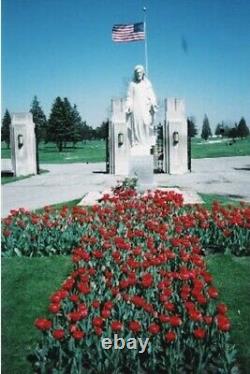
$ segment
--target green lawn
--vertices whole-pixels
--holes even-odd
[[[220,299],[228,305],[229,309],[229,313],[232,323],[232,329],[231,334],[232,340],[236,345],[238,351],[241,370],[243,374],[249,373],[250,363],[250,347],[249,343],[250,331],[250,277],[250,257],[237,257],[218,254],[216,255],[210,255],[208,258],[208,267],[214,277],[215,283],[220,292]]]
[[[51,163],[55,164],[62,163],[87,162],[98,162],[105,161],[106,157],[106,142],[99,140],[94,140],[92,141],[86,141],[86,144],[83,142],[77,144],[75,148],[68,144],[67,148],[64,148],[62,152],[59,152],[54,143],[50,143],[46,144],[41,143],[39,146],[39,163]],[[2,142],[2,158],[10,158],[10,149],[7,149],[5,144],[6,143]]]
[[[30,354],[41,334],[33,327],[34,320],[39,316],[45,316],[47,312],[48,298],[60,285],[72,268],[70,257],[57,256],[47,258],[2,258],[2,373],[7,374],[32,374],[31,366],[26,360],[26,356]],[[249,373],[250,361],[250,348],[249,344],[250,328],[250,284],[249,280],[250,266],[250,258],[238,258],[222,255],[209,255],[208,264],[209,269],[214,276],[215,283],[220,290],[220,300],[228,304],[232,323],[232,338],[238,350],[243,374]]]
[[[31,374],[32,372],[30,363],[26,361],[26,356],[31,353],[36,343],[40,337],[40,334],[33,325],[36,318],[47,314],[48,298],[60,285],[65,279],[69,273],[72,267],[70,257],[57,256],[46,258],[16,258],[2,259],[2,361],[2,373],[7,374]]]
[[[228,195],[209,194],[199,193],[199,194],[203,201],[205,206],[210,209],[211,209],[212,205],[214,201],[218,201],[221,205],[225,206],[229,205],[238,206],[242,203],[238,200],[236,200],[232,198],[228,197]],[[244,203],[247,204],[249,203]]]
[[[250,155],[250,137],[243,139],[236,139],[236,143],[232,143],[232,139],[222,139],[221,142],[215,143],[211,142],[217,139],[211,139],[211,141],[205,141],[199,138],[192,139],[192,149],[191,153],[193,159],[202,158],[211,158],[222,157],[239,156],[243,156]]]

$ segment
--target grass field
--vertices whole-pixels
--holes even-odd
[[[62,152],[59,152],[55,145],[52,143],[45,144],[41,143],[39,147],[39,164],[48,163],[56,164],[61,163],[88,162],[96,162],[105,161],[106,157],[106,145],[105,141],[94,140],[92,141],[86,141],[86,143],[78,143],[75,148],[71,146],[64,148]],[[2,141],[2,158],[10,158],[10,149],[8,149]]]
[[[71,147],[65,148],[63,152],[59,152],[54,144],[50,143],[46,144],[41,143],[39,147],[39,161],[41,164],[46,163],[63,163],[86,162],[100,162],[106,160],[106,141],[94,140],[92,141],[86,141],[86,144],[78,143],[75,148]],[[231,140],[229,139],[222,139],[222,141],[217,143],[212,140],[207,142],[199,138],[192,139],[192,158],[204,158],[208,157],[211,158],[220,157],[241,156],[250,155],[250,137],[242,140],[238,139],[230,146]],[[6,148],[5,142],[2,142],[2,158],[10,158],[10,150]]]
[[[243,139],[236,139],[236,143],[232,143],[231,139],[223,139],[219,142],[213,142],[217,139],[213,139],[210,141],[205,141],[199,138],[192,139],[192,146],[191,150],[192,158],[196,159],[199,158],[211,158],[222,157],[239,156],[243,156],[250,155],[250,137]]]
[[[69,257],[57,256],[46,258],[18,258],[2,259],[2,373],[7,374],[32,374],[31,366],[26,360],[26,356],[30,354],[40,336],[39,332],[33,327],[34,319],[47,314],[48,298],[60,285],[70,271],[72,265]],[[250,264],[250,258],[238,258],[222,255],[209,255],[208,260],[208,266],[214,277],[215,283],[219,289],[221,301],[228,303],[232,325],[232,339],[238,349],[240,362],[243,374],[249,373],[250,361],[250,348],[248,340],[250,333],[250,284],[249,280]]]

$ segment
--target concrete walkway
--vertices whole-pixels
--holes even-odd
[[[106,190],[116,184],[122,177],[105,174],[105,163],[85,164],[87,163],[79,163],[75,164],[62,164],[58,165],[46,164],[42,164],[42,168],[51,172],[35,176],[19,181],[2,185],[2,217],[7,216],[10,210],[22,207],[29,209],[36,209],[44,206],[74,199],[81,198],[89,192]],[[183,191],[190,193],[194,192],[222,194],[235,198],[250,202],[250,156],[232,157],[225,158],[192,160],[192,173],[178,176],[174,175],[161,174],[155,175],[158,186],[173,187],[178,187]]]

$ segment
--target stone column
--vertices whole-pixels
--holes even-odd
[[[37,173],[36,166],[36,157],[35,134],[34,127],[33,118],[31,113],[12,113],[11,118],[10,134],[11,152],[12,166],[15,176],[23,176]]]
[[[185,105],[182,99],[173,98],[165,99],[165,121],[163,131],[163,146],[164,158],[163,169],[165,173],[174,174],[183,174],[188,172],[187,147],[187,121],[185,113]]]
[[[128,130],[126,121],[125,106],[125,99],[113,99],[111,102],[111,112],[112,110],[111,120],[109,124],[109,152],[110,172],[111,174],[122,175],[129,175],[129,166],[130,148],[128,136]]]

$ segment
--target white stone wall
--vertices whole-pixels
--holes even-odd
[[[174,174],[183,174],[188,172],[187,145],[187,121],[185,113],[185,107],[183,99],[169,98],[165,100],[165,120],[163,134],[164,159],[164,163],[163,167],[165,173]],[[178,134],[178,142],[174,142],[174,133]]]
[[[32,115],[31,113],[12,113],[11,118],[10,134],[11,148],[11,152],[12,166],[15,176],[23,176],[32,174],[36,174],[36,149],[34,125]],[[21,146],[20,142],[24,143]]]
[[[109,125],[109,151],[110,173],[117,175],[129,175],[129,168],[130,148],[128,136],[128,130],[126,121],[125,106],[125,99],[118,99],[116,100],[112,100],[111,105],[112,114],[111,121]],[[119,138],[123,138],[123,144],[119,143]]]

